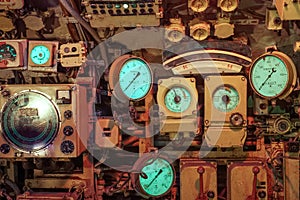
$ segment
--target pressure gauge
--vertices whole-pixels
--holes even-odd
[[[135,190],[144,196],[151,197],[159,197],[167,194],[171,189],[174,183],[175,179],[175,171],[173,167],[167,159],[163,157],[156,155],[151,154],[140,158],[135,164],[133,168],[133,172],[131,175],[132,180]]]
[[[191,0],[190,6],[189,7],[195,12],[202,12],[206,10],[208,8],[209,4],[209,0]]]
[[[124,55],[117,59],[112,65],[109,74],[109,83],[112,90],[113,88],[113,94],[121,99],[125,99],[123,98],[134,100],[139,100],[145,97],[149,92],[152,86],[152,73],[150,68],[148,64],[143,59],[133,56],[128,55]]]
[[[217,88],[213,94],[213,99],[212,99],[214,107],[220,111],[223,112],[229,112],[233,110],[238,106],[239,102],[239,94],[235,88],[229,85],[225,85]]]
[[[51,53],[49,49],[46,46],[42,45],[37,45],[39,46],[35,46],[30,53],[30,57],[32,61],[32,62],[38,65],[42,65],[46,63],[50,58]]]
[[[166,38],[171,42],[180,42],[184,37],[184,31],[183,29],[173,28],[174,27],[166,29]]]
[[[189,91],[186,88],[178,86],[176,86],[172,88],[166,93],[165,98],[165,104],[167,108],[171,111],[176,113],[185,111],[190,106],[191,102],[191,95]]]
[[[264,54],[257,58],[254,62],[251,67],[249,77],[250,75],[250,83],[254,91],[260,96],[267,99],[279,98],[281,99],[285,97],[290,94],[295,86],[297,75],[295,66],[292,60],[286,55],[277,51],[272,52]]]
[[[185,34],[185,28],[183,24],[182,23],[181,18],[171,18],[170,21],[171,24],[170,25],[165,27],[165,38],[169,40],[171,42],[179,42],[184,38]]]
[[[195,78],[189,78],[175,77],[177,78],[161,79],[158,81],[159,85],[158,87],[157,98],[158,105],[162,106],[161,107],[161,112],[166,116],[179,118],[183,116],[191,115],[195,112],[197,105],[198,98],[198,94],[195,85]]]
[[[210,25],[204,22],[201,22],[190,26],[190,36],[191,36],[196,40],[201,41],[207,38],[210,34]]]
[[[218,1],[218,5],[223,11],[227,12],[231,12],[235,10],[238,6],[239,2],[239,0],[220,0]]]

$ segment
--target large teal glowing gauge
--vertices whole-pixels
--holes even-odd
[[[291,91],[294,86],[296,80],[295,75],[295,67],[293,63],[289,57],[282,53],[278,52],[271,52],[273,53],[268,53],[261,56],[255,60],[250,70],[250,82],[253,89],[259,96],[269,99],[279,97],[285,96],[290,91]]]
[[[134,58],[130,58],[124,62],[121,66],[119,73],[119,82],[121,91],[126,95],[129,99],[136,100],[143,98],[147,95],[150,90],[152,83],[152,74],[150,69],[147,63],[141,59],[136,57],[132,57]]]
[[[51,54],[50,50],[45,46],[43,45],[37,45],[39,46],[35,46],[30,53],[30,57],[33,63],[38,65],[42,65],[46,63],[47,63],[50,58]]]
[[[173,167],[170,163],[169,161],[164,158],[160,157],[155,157],[151,156],[145,159],[142,158],[142,162],[137,161],[139,166],[138,172],[139,170],[138,176],[134,176],[134,184],[136,187],[137,191],[146,196],[151,197],[159,197],[164,195],[168,193],[172,187],[174,183],[175,179],[175,171]]]
[[[213,99],[212,99],[214,107],[220,111],[223,112],[229,112],[233,110],[238,106],[239,102],[239,94],[237,90],[233,87],[229,85],[223,85],[225,86],[221,86],[216,89],[213,94]]]
[[[169,110],[173,112],[178,113],[186,111],[189,107],[191,103],[191,95],[189,91],[185,88],[180,86],[175,86],[168,91],[165,96],[165,100],[164,101],[167,108]]]

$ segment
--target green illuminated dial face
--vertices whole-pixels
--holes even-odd
[[[155,197],[160,196],[168,192],[172,186],[174,181],[175,176],[174,175],[174,170],[170,163],[166,160],[162,158],[158,158],[154,160],[152,159],[148,160],[145,164],[146,164],[142,169],[142,171],[146,176],[139,175],[139,181],[142,188],[149,196],[153,196]]]
[[[215,108],[222,112],[229,112],[235,109],[239,103],[239,95],[236,89],[231,86],[227,85],[217,88],[213,95],[213,104]]]
[[[143,60],[136,58],[131,58],[124,63],[120,70],[119,75],[119,81],[120,87],[123,93],[130,99],[136,100],[145,97],[148,93],[151,87],[152,82],[152,78],[151,71],[149,67]]]
[[[189,91],[185,88],[177,86],[172,88],[166,93],[164,102],[168,110],[177,113],[183,112],[188,109],[191,103],[191,95]]]
[[[33,63],[40,65],[45,64],[50,58],[51,53],[50,53],[49,49],[46,46],[40,45],[36,46],[35,46],[30,53],[30,57]]]
[[[288,70],[286,65],[281,59],[276,56],[272,55],[268,55],[263,57],[262,57],[257,60],[252,67],[250,74],[250,79],[254,90],[260,95],[264,97],[271,98],[279,96],[286,89],[289,77],[289,75]]]

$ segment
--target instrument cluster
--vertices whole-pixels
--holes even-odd
[[[64,0],[47,1],[24,0],[0,0],[0,54],[0,200],[40,200],[44,199],[95,200],[125,199],[130,200],[152,199],[163,200],[293,200],[299,199],[300,164],[299,159],[300,104],[299,65],[300,61],[299,2],[290,0],[271,1],[251,0]]]

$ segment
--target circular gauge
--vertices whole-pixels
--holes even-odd
[[[201,41],[205,39],[209,36],[210,32],[210,28],[209,24],[203,22],[203,23],[196,24],[192,26],[190,26],[190,35],[196,40]]]
[[[227,12],[231,12],[235,10],[238,6],[239,0],[220,0],[220,7],[223,11]]]
[[[135,187],[138,192],[144,195],[151,197],[159,197],[164,195],[168,193],[174,183],[175,179],[175,171],[172,165],[165,158],[159,157],[150,156],[146,156],[146,158],[142,158],[138,163],[138,171],[141,173],[134,173],[133,180],[133,184],[137,187]]]
[[[285,96],[289,94],[295,86],[296,78],[296,71],[295,66],[291,60],[285,54],[278,52],[271,52],[273,53],[268,53],[261,56],[255,60],[250,70],[250,83],[254,91],[260,96],[268,99]]]
[[[208,7],[209,3],[209,0],[194,0],[192,1],[190,6],[193,11],[197,12],[201,12],[205,11]]]
[[[183,32],[179,30],[174,29],[172,30],[167,30],[167,39],[172,42],[178,42],[182,40],[184,36],[184,33]]]
[[[137,100],[144,98],[149,92],[151,88],[152,84],[152,74],[149,66],[143,59],[132,56],[126,55],[119,58],[113,63],[109,73],[109,80],[110,86],[114,91],[112,93],[121,99],[128,98],[128,99]]]
[[[11,97],[5,104],[2,109],[1,116],[1,124],[2,134],[7,141],[17,149],[22,151],[29,152],[39,150],[49,145],[54,139],[58,132],[60,125],[59,113],[56,107],[52,101],[45,95],[36,91],[23,91]]]
[[[4,44],[0,45],[0,62],[5,61],[3,60],[7,60],[14,61],[15,60],[17,56],[16,49],[12,46],[8,44]]]
[[[50,58],[51,53],[49,49],[46,46],[42,45],[37,45],[39,46],[35,46],[30,53],[30,57],[33,63],[38,65],[42,65],[46,63],[47,63]]]
[[[233,110],[238,106],[239,102],[239,94],[236,89],[229,85],[225,85],[217,88],[214,93],[212,98],[214,107],[220,111],[223,112],[229,112]]]
[[[65,154],[70,154],[74,151],[75,147],[73,142],[69,140],[66,140],[62,142],[60,148],[61,152]]]
[[[189,107],[191,103],[191,95],[189,91],[186,88],[178,86],[176,86],[172,88],[166,93],[164,102],[168,110],[172,111],[173,112],[178,113],[186,111]]]

